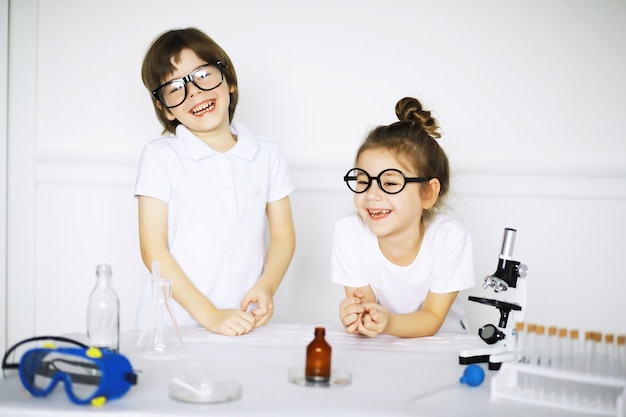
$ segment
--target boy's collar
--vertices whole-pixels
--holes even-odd
[[[258,149],[258,141],[248,128],[237,122],[233,122],[230,127],[232,132],[237,138],[237,143],[229,150],[222,155],[234,156],[247,160],[252,160]],[[182,124],[177,126],[176,130],[176,134],[183,142],[191,157],[195,160],[222,154],[213,149],[192,133]]]

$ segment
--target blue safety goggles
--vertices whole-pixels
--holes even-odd
[[[63,382],[68,397],[74,404],[91,404],[95,406],[104,405],[107,401],[122,397],[137,381],[137,376],[134,372],[130,363],[126,357],[118,353],[105,349],[91,348],[73,340],[60,337],[49,337],[45,336],[26,340],[17,344],[7,351],[4,357],[2,367],[5,374],[7,369],[18,368],[21,381],[23,385],[33,396],[42,397],[46,396],[53,391],[59,381]],[[44,347],[38,347],[27,350],[22,354],[18,364],[9,362],[9,358],[13,352],[21,346],[35,340],[46,340]],[[74,347],[56,347],[53,341],[58,341],[64,344],[74,344]]]

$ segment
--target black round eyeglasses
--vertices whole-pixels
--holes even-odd
[[[351,168],[343,179],[351,191],[358,194],[363,193],[369,189],[374,179],[382,191],[388,194],[396,194],[400,192],[405,188],[406,184],[411,182],[418,183],[422,183],[430,181],[434,177],[408,177],[398,169],[386,169],[382,171],[376,176],[372,176],[365,170],[358,168]]]
[[[218,87],[223,83],[224,77],[221,70],[224,66],[221,60],[213,64],[205,64],[197,68],[187,76],[169,81],[152,91],[153,97],[162,103],[165,108],[172,108],[181,105],[185,100],[187,96],[187,85],[190,81],[198,88],[203,91],[209,91]]]

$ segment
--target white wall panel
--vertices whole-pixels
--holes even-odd
[[[527,320],[548,324],[616,332],[623,331],[626,304],[622,302],[625,285],[619,273],[624,248],[622,238],[626,233],[626,224],[622,217],[626,209],[626,175],[619,172],[590,175],[585,177],[493,172],[466,169],[455,177],[447,209],[467,224],[474,238],[477,287],[463,296],[471,294],[493,298],[495,293],[481,290],[483,278],[495,271],[505,226],[518,229],[514,258],[529,266]],[[37,228],[37,255],[36,328],[38,333],[83,331],[86,300],[93,284],[95,264],[102,262],[112,263],[114,272],[114,282],[122,303],[122,328],[132,330],[138,299],[145,273],[139,254],[135,199],[132,195],[135,165],[126,161],[105,161],[87,166],[79,159],[75,161],[46,159],[38,178],[38,225],[47,225]],[[353,209],[352,196],[341,180],[343,167],[316,169],[295,165],[292,172],[297,188],[291,198],[297,234],[297,248],[293,262],[276,297],[275,321],[338,325],[337,312],[343,289],[330,282],[328,275],[334,221]],[[497,321],[498,310],[480,304],[468,303],[471,327]],[[512,292],[500,296],[512,301]]]

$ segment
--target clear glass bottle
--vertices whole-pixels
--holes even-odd
[[[89,297],[87,313],[87,336],[88,344],[93,347],[104,348],[115,351],[119,351],[119,334],[120,312],[119,298],[112,285],[112,270],[110,265],[102,264],[97,266],[96,273],[96,284]]]
[[[168,279],[158,278],[151,279],[152,291],[152,298],[148,313],[141,330],[138,339],[137,346],[141,355],[148,357],[159,357],[163,358],[171,356],[176,356],[182,353],[182,339],[180,334],[180,330],[171,307],[171,289],[172,281]]]
[[[306,355],[305,378],[307,382],[313,383],[328,384],[330,380],[331,370],[331,359],[332,349],[325,339],[325,327],[316,327],[314,332],[315,336],[313,340],[308,344],[306,351]]]

